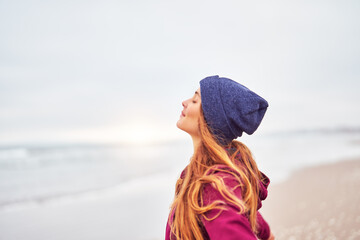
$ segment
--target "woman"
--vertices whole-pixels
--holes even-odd
[[[175,198],[172,204],[166,229],[166,240],[180,239],[187,240],[224,239],[228,240],[235,239],[274,239],[267,224],[258,211],[261,206],[261,201],[266,198],[269,179],[259,171],[249,149],[239,141],[234,140],[245,132],[250,135],[257,129],[262,120],[268,106],[268,102],[244,86],[230,79],[217,76],[211,76],[200,81],[200,87],[191,98],[182,103],[184,108],[177,123],[178,128],[190,134],[193,141],[194,153],[189,164],[184,170],[176,184]]]

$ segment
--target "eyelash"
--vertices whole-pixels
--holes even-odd
[[[192,103],[196,103],[196,101],[192,101]]]

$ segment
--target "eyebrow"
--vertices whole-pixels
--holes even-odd
[[[196,93],[199,97],[201,95],[196,91],[195,90],[195,95]]]

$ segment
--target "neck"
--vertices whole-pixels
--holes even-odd
[[[192,136],[194,151],[194,155],[200,145],[201,143],[201,139],[198,137]]]

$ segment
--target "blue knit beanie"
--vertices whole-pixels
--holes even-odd
[[[215,137],[220,144],[225,145],[229,143],[234,139],[241,136],[244,131],[249,135],[253,134],[260,124],[268,107],[268,102],[258,95],[239,83],[227,78],[221,78],[217,75],[204,78],[200,81],[201,103],[205,119]]]

